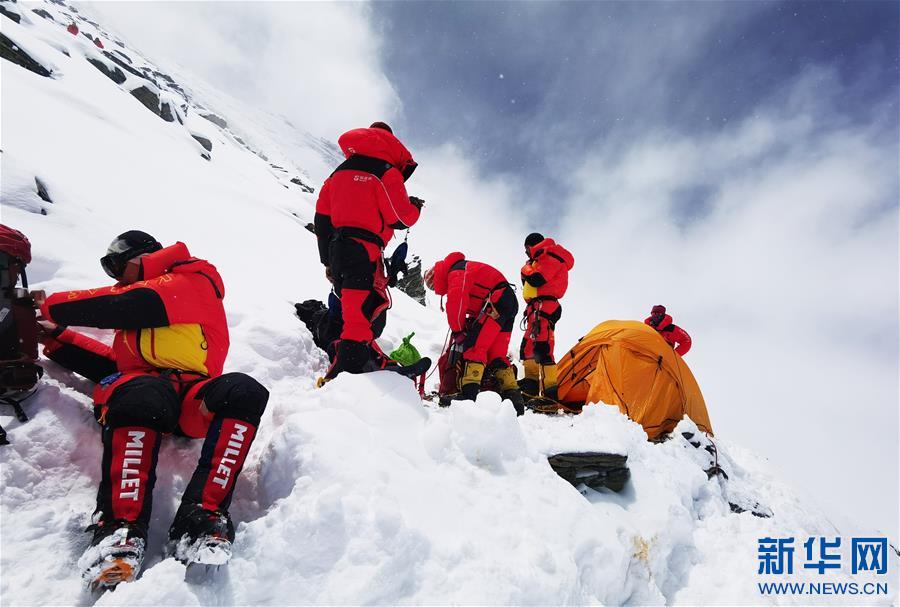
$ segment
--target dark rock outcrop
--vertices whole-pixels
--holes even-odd
[[[47,19],[55,22],[55,20],[51,14],[45,10],[43,9],[33,9],[32,13],[33,12],[39,16],[45,19]]]
[[[20,23],[21,19],[21,15],[18,13],[8,9],[2,4],[0,4],[0,14],[1,14],[9,18],[16,23]]]
[[[407,271],[397,282],[397,286],[400,290],[408,295],[422,305],[425,306],[425,289],[422,271],[422,264],[421,259],[417,256],[413,256],[412,261],[409,265]]]
[[[306,184],[299,179],[299,177],[295,177],[290,180],[290,182],[301,187],[302,190],[307,193],[314,193],[315,189],[312,187]]]
[[[162,119],[168,122],[172,122],[175,121],[176,113],[172,111],[172,109],[169,103],[164,102],[160,104],[160,109],[159,114]]]
[[[44,183],[39,177],[35,176],[35,183],[38,196],[43,200],[47,202],[52,204],[53,202]],[[46,214],[45,212],[42,214]]]
[[[51,76],[51,71],[47,69],[15,44],[15,43],[0,32],[0,57],[25,68],[32,72],[45,77]]]
[[[108,51],[103,51],[103,55],[126,71],[142,79],[146,79],[146,75],[136,70],[128,64],[124,62],[120,59],[114,54]]]
[[[192,136],[207,152],[211,152],[212,148],[212,142],[208,139],[204,137],[194,134]]]
[[[129,92],[133,96],[139,100],[144,106],[158,116],[161,116],[160,100],[158,94],[150,89],[146,86],[141,86]]]
[[[202,117],[212,122],[218,126],[223,129],[227,128],[227,122],[222,118],[212,113],[202,114]]]
[[[105,75],[117,84],[122,84],[127,78],[123,71],[116,66],[110,67],[105,63],[97,59],[92,58],[88,58],[89,62]]]

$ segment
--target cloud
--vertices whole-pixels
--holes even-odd
[[[898,298],[898,147],[890,105],[873,104],[869,122],[849,121],[829,100],[841,98],[843,85],[833,72],[814,66],[759,105],[752,116],[714,132],[692,133],[650,130],[626,145],[597,145],[577,166],[559,237],[573,249],[577,261],[565,305],[568,317],[560,325],[561,343],[571,343],[597,322],[611,318],[642,318],[653,304],[664,303],[694,338],[694,348],[686,357],[703,389],[717,433],[771,458],[792,480],[832,508],[853,514],[856,525],[872,520],[895,535],[897,506]],[[860,461],[878,462],[875,469],[861,470]],[[834,491],[835,477],[841,478],[842,490]]]
[[[384,74],[380,64],[381,37],[370,25],[368,5],[361,3],[303,2],[299,3],[203,2],[91,2],[85,7],[104,24],[119,31],[126,40],[162,64],[176,65],[247,103],[284,115],[313,134],[333,139],[349,125],[368,124],[375,120],[393,120],[399,116],[402,108],[397,93]]]

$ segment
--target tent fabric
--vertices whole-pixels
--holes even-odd
[[[558,400],[567,404],[605,403],[618,406],[621,411],[644,428],[651,440],[672,431],[685,414],[704,432],[712,435],[712,428],[704,400],[696,380],[684,361],[655,329],[637,321],[610,320],[599,324],[580,340],[559,362]]]

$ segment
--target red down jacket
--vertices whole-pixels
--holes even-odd
[[[666,314],[660,322],[658,326],[654,327],[675,350],[679,355],[683,356],[691,349],[691,339],[688,333],[678,326],[674,324],[671,315]],[[653,326],[651,323],[651,317],[647,317],[644,322],[648,325]]]
[[[452,252],[443,260],[436,263],[434,267],[434,293],[447,296],[446,312],[450,329],[454,332],[462,331],[465,327],[467,316],[477,316],[482,309],[486,299],[490,296],[492,302],[496,303],[503,294],[504,289],[509,283],[501,273],[490,265],[474,261],[466,261],[462,252]]]
[[[212,377],[221,375],[229,347],[229,336],[223,303],[224,285],[215,267],[207,261],[191,257],[186,245],[179,242],[142,258],[143,280],[132,284],[56,293],[48,297],[41,309],[44,318],[60,325],[116,329],[112,347],[67,329],[45,344],[45,353],[52,358],[55,351],[71,344],[115,363],[116,370],[123,373],[155,372],[161,369],[173,369],[193,372]]]
[[[552,297],[557,299],[564,296],[568,286],[568,273],[574,266],[574,257],[569,251],[550,238],[546,238],[529,249],[529,259],[521,270],[521,276],[522,282],[526,287],[523,292],[523,296],[527,302],[536,297]]]
[[[416,165],[409,151],[392,133],[380,128],[359,128],[344,133],[337,142],[347,158],[323,184],[316,204],[315,227],[319,243],[320,261],[328,265],[328,245],[335,228],[354,228],[364,230],[377,236],[382,242],[381,249],[392,237],[395,229],[411,227],[419,218],[419,209],[410,202],[404,183],[404,173],[408,176]]]

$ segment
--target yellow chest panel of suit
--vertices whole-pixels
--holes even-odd
[[[140,348],[142,357],[149,363],[160,368],[170,368],[209,374],[206,364],[208,345],[200,325],[195,323],[188,324],[178,324],[165,327],[142,329],[140,333]]]

